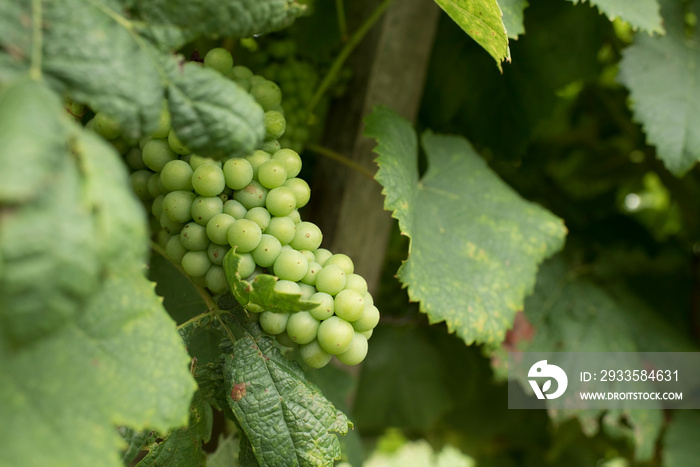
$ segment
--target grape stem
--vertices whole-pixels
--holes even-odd
[[[326,147],[315,144],[307,144],[305,148],[315,153],[329,158],[346,166],[362,175],[370,180],[374,180],[374,175],[368,170],[347,157]]]
[[[202,313],[191,318],[177,326],[177,329],[180,330],[186,327],[204,319],[208,317],[216,317],[222,313],[227,313],[229,312],[226,310],[213,309],[215,310],[210,310],[206,312]]]
[[[387,8],[391,4],[392,0],[384,0],[355,32],[349,39],[334,61],[325,77],[307,105],[307,110],[310,115],[314,109],[337,76],[346,60],[362,40],[376,22],[380,19]]]
[[[37,80],[41,79],[43,37],[42,32],[42,7],[41,0],[32,0],[32,41],[31,64],[29,72],[31,78]]]
[[[347,31],[347,27],[343,0],[336,0],[337,21],[341,39],[344,43],[348,40]]]

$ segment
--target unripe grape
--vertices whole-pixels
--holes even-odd
[[[173,191],[164,196],[163,203],[163,212],[170,220],[181,223],[185,223],[191,219],[191,206],[197,195],[189,191]]]
[[[229,290],[229,285],[223,267],[216,265],[212,265],[209,269],[205,275],[205,279],[206,285],[212,292],[216,294],[223,293]]]
[[[281,312],[264,311],[260,317],[260,325],[264,331],[274,335],[279,334],[285,331],[290,314],[289,313]]]
[[[298,283],[292,281],[281,279],[276,282],[274,288],[276,292],[288,294],[301,294],[301,289]]]
[[[267,234],[263,234],[257,247],[251,251],[252,256],[257,264],[262,267],[269,267],[274,264],[281,251],[281,245],[278,239],[271,235]]]
[[[148,200],[152,198],[151,194],[149,193],[148,186],[148,182],[152,172],[145,170],[134,171],[130,176],[130,182],[132,190],[140,199],[144,200]]]
[[[372,330],[361,332],[361,334],[368,340],[370,339],[373,333],[373,329],[370,329]]]
[[[137,147],[132,147],[124,156],[125,160],[128,166],[133,169],[136,170],[146,169],[147,167],[143,161],[141,149]]]
[[[366,303],[362,311],[360,318],[355,321],[351,323],[356,332],[364,332],[369,331],[375,328],[379,321],[380,317],[380,313],[376,306]]]
[[[296,284],[300,287],[301,293],[301,299],[304,300],[309,300],[311,296],[317,292],[314,286],[300,282]]]
[[[193,170],[189,164],[181,160],[173,160],[166,163],[163,167],[159,175],[160,181],[165,189],[168,191],[192,191],[192,178]]]
[[[367,354],[368,350],[368,344],[367,339],[363,334],[355,332],[349,347],[345,352],[336,355],[336,358],[342,363],[349,365],[356,365],[363,361]]]
[[[262,231],[265,231],[268,227],[271,220],[271,216],[268,210],[262,207],[255,207],[246,212],[244,219],[245,218],[251,220],[257,223],[260,227]]]
[[[148,181],[148,192],[152,197],[156,197],[162,194],[165,194],[172,190],[167,190],[163,185],[160,180],[160,173],[154,173],[149,170],[147,171],[150,175]]]
[[[270,110],[265,112],[264,119],[265,128],[266,132],[266,138],[271,138],[276,139],[283,135],[286,128],[286,121],[283,115],[279,112],[275,110]]]
[[[244,66],[239,65],[233,67],[230,74],[232,78],[237,79],[243,79],[248,80],[254,76],[253,72],[248,68]]]
[[[337,265],[325,265],[318,273],[316,277],[316,288],[321,292],[325,292],[331,295],[335,295],[344,289],[346,280],[344,271]]]
[[[191,151],[179,138],[173,129],[171,129],[167,136],[168,143],[173,152],[180,155],[187,155],[191,153]]]
[[[207,249],[207,253],[210,260],[214,265],[223,265],[223,261],[226,254],[229,250],[231,246],[225,245],[221,245],[211,242]]]
[[[226,185],[225,182],[225,178],[222,169],[214,165],[203,165],[194,170],[192,177],[192,185],[195,191],[201,195],[206,196],[216,196],[223,191]]]
[[[225,213],[221,213],[213,216],[208,222],[206,226],[206,232],[209,239],[214,243],[218,245],[229,245],[228,234],[229,227],[237,220]]]
[[[358,291],[351,289],[343,289],[335,296],[334,303],[334,309],[337,316],[349,322],[359,319],[363,315],[364,303],[363,296]]]
[[[325,262],[324,266],[332,265],[336,265],[340,267],[346,274],[352,274],[354,271],[354,265],[351,259],[346,255],[341,253],[339,254],[334,254]]]
[[[346,275],[346,281],[345,288],[357,290],[363,297],[367,294],[368,286],[366,280],[361,276],[357,274],[352,273]]]
[[[258,172],[259,168],[266,162],[271,159],[271,155],[264,151],[260,150],[256,150],[251,154],[246,156],[245,159],[250,163],[253,170],[253,178],[257,180]]]
[[[299,252],[291,249],[282,251],[278,256],[273,266],[273,270],[275,275],[282,279],[289,280],[295,282],[301,280],[306,275],[308,268],[308,262],[304,256]]]
[[[308,184],[305,180],[298,178],[293,178],[285,181],[283,185],[284,186],[292,190],[295,195],[296,201],[296,205],[297,209],[303,207],[307,204],[310,199],[310,188]]]
[[[101,112],[97,112],[93,119],[93,130],[107,140],[111,140],[119,137],[122,133],[121,125],[115,120]]]
[[[184,224],[173,220],[169,217],[165,211],[160,214],[159,222],[165,231],[171,235],[178,234],[184,226]]]
[[[315,292],[309,299],[309,301],[316,302],[320,304],[309,311],[315,318],[322,321],[331,317],[334,313],[334,299],[331,295],[324,292]]]
[[[263,146],[262,144],[261,150],[266,152],[270,154],[272,154],[280,150],[281,147],[279,141],[276,139],[271,139],[264,141]]]
[[[206,250],[210,242],[210,240],[206,232],[206,228],[203,226],[194,222],[190,222],[184,226],[180,233],[180,240],[184,247],[190,250],[197,251]]]
[[[191,216],[195,222],[201,225],[206,226],[211,218],[218,214],[221,214],[223,210],[223,203],[220,198],[216,196],[212,197],[204,197],[200,196],[195,199],[191,206]]]
[[[220,73],[225,74],[231,70],[233,65],[233,59],[231,53],[226,49],[218,47],[210,50],[204,57],[204,65],[217,71]]]
[[[239,201],[232,199],[225,201],[223,208],[223,213],[227,214],[236,219],[244,219],[247,212],[247,210]]]
[[[314,286],[316,282],[316,277],[322,268],[319,264],[314,261],[309,262],[307,273],[301,280],[302,283]]]
[[[281,149],[272,155],[272,159],[282,162],[284,164],[287,174],[287,178],[291,179],[295,177],[300,173],[302,165],[302,161],[298,153],[292,149],[284,148],[286,149]]]
[[[288,335],[285,331],[275,336],[276,339],[279,344],[286,347],[296,347],[297,345]]]
[[[236,248],[236,251],[241,253],[250,252],[258,246],[262,237],[262,232],[260,228],[255,222],[245,219],[240,219],[234,221],[229,228],[227,234],[227,238],[230,245]]]
[[[267,80],[254,84],[251,88],[250,93],[265,111],[271,110],[272,109],[279,105],[282,99],[282,95],[280,89],[274,82]]]
[[[150,139],[144,146],[142,150],[142,156],[144,164],[150,169],[155,172],[160,172],[167,163],[177,159],[177,155],[172,151],[166,139]]]
[[[152,138],[163,139],[168,138],[171,128],[171,115],[167,108],[167,104],[165,101],[160,113],[157,127],[151,134]]]
[[[294,239],[289,243],[292,247],[298,250],[305,250],[314,251],[320,246],[323,236],[319,227],[310,222],[302,221],[296,225],[296,231]]]
[[[292,213],[296,206],[296,199],[293,192],[289,188],[282,186],[283,187],[278,187],[271,190],[267,194],[265,205],[270,213],[275,216],[285,216]]]
[[[190,277],[200,277],[204,276],[212,265],[207,255],[206,251],[189,251],[182,257],[181,264],[183,269]]]
[[[366,304],[374,305],[374,300],[372,296],[369,292],[367,292],[364,297],[364,300]]]
[[[296,230],[296,224],[289,217],[283,216],[285,217],[272,217],[268,226],[265,232],[274,236],[284,245],[289,243],[294,237]]]
[[[299,251],[304,255],[308,262],[315,262],[315,257],[313,252],[309,250],[305,250],[301,249],[297,251]]]
[[[343,353],[349,349],[355,333],[351,324],[337,316],[333,316],[323,321],[322,321],[318,329],[317,336],[318,342],[325,351],[331,354],[336,355]]]
[[[266,199],[268,195],[268,190],[266,189],[256,181],[252,181],[249,185],[242,189],[234,192],[233,199],[240,202],[246,209],[251,209],[255,207],[264,207],[266,204]]]
[[[226,185],[234,190],[239,190],[244,188],[252,182],[254,173],[252,166],[249,161],[243,158],[233,158],[226,161],[223,165],[223,169]]]
[[[327,259],[331,257],[332,253],[328,250],[323,248],[319,248],[314,251],[316,262],[322,266],[322,267],[325,266]]]
[[[165,249],[166,255],[169,259],[175,263],[180,264],[182,258],[188,250],[183,246],[180,240],[179,235],[173,235],[166,244]]]
[[[237,253],[241,258],[238,268],[238,272],[241,278],[248,280],[252,280],[251,276],[255,273],[256,269],[256,264],[251,254],[249,253]]]
[[[297,224],[302,221],[299,213],[298,210],[295,209],[290,213],[286,216],[293,220],[295,224]]]
[[[312,342],[316,337],[317,331],[320,324],[320,321],[313,317],[309,312],[303,311],[290,314],[287,324],[287,334],[293,341],[299,344],[306,344]]]
[[[321,347],[317,340],[311,342],[300,347],[300,354],[302,359],[305,364],[313,368],[322,368],[331,360],[332,356]]]
[[[162,206],[165,195],[161,194],[156,197],[153,201],[153,202],[151,206],[151,212],[153,216],[155,219],[159,219],[162,213]]]
[[[197,155],[193,154],[189,156],[189,162],[192,169],[195,170],[204,165],[214,165],[220,168],[222,167],[222,162],[208,157],[204,157]]]
[[[287,179],[287,175],[286,170],[282,162],[270,159],[261,165],[258,170],[258,180],[260,184],[269,189],[277,188],[285,183]]]

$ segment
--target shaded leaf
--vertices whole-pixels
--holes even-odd
[[[695,410],[677,410],[672,415],[672,419],[666,432],[664,438],[662,455],[665,466],[677,466],[694,465],[697,461],[700,455],[700,446],[697,441],[699,435],[698,430],[700,427],[700,413]]]
[[[532,290],[538,263],[562,247],[566,230],[561,220],[539,206],[524,200],[493,173],[466,140],[457,137],[441,136],[426,132],[423,137],[423,146],[426,152],[428,168],[424,176],[418,176],[418,151],[415,133],[407,122],[386,108],[377,108],[367,119],[366,135],[376,138],[379,170],[376,178],[384,186],[385,206],[399,222],[402,233],[410,237],[409,256],[399,270],[398,277],[408,288],[409,298],[419,302],[432,323],[445,321],[450,331],[455,332],[466,342],[501,342],[516,313],[522,306],[524,297]]]
[[[611,21],[618,18],[629,23],[633,28],[642,30],[648,33],[664,33],[664,29],[659,9],[659,2],[656,0],[588,0],[593,5],[597,6],[600,12],[606,15]],[[575,4],[580,3],[585,3],[586,0],[568,0]]]
[[[237,465],[239,450],[239,444],[240,442],[238,438],[233,436],[226,437],[222,434],[220,435],[216,451],[208,455],[206,463],[207,467],[229,467]]]
[[[524,20],[524,11],[528,5],[528,0],[498,0],[498,4],[503,14],[503,23],[509,38],[514,39],[525,33]]]

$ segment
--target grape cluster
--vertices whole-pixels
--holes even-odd
[[[285,133],[285,119],[280,111],[282,95],[276,84],[252,73],[245,67],[234,67],[230,53],[223,49],[213,49],[204,57],[204,65],[220,72],[244,86],[266,111],[266,139],[262,148],[244,157],[234,157],[218,161],[193,154],[179,139],[170,126],[170,115],[164,106],[157,130],[133,147],[124,150],[126,163],[132,168],[131,185],[136,194],[149,205],[159,239],[169,259],[180,265],[196,284],[208,288],[214,294],[224,293],[230,289],[223,267],[224,257],[232,247],[241,258],[238,269],[239,275],[250,282],[257,274],[271,273],[278,277],[274,290],[296,295],[320,305],[307,311],[286,313],[249,309],[250,314],[268,334],[276,336],[281,345],[298,347],[301,358],[309,366],[319,368],[327,364],[334,354],[343,364],[354,365],[360,363],[367,353],[367,341],[379,320],[379,311],[374,305],[365,280],[355,273],[352,260],[344,254],[334,254],[321,247],[323,235],[315,224],[301,220],[299,210],[310,200],[310,187],[298,176],[303,162],[296,151],[281,147],[277,139]],[[88,125],[116,146],[121,134],[120,126],[107,116],[98,112]]]

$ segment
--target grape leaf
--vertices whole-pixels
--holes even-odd
[[[682,2],[662,2],[662,11],[667,34],[660,37],[650,37],[640,33],[636,34],[634,43],[624,51],[620,67],[619,81],[629,88],[634,116],[643,126],[649,142],[657,147],[657,155],[664,163],[667,169],[677,176],[684,175],[700,158],[700,99],[700,83],[697,79],[696,69],[700,66],[700,53],[697,30],[692,38],[686,37]]]
[[[178,66],[171,63],[167,68],[170,81],[168,93],[172,127],[186,146],[199,155],[219,158],[244,155],[251,152],[262,143],[265,133],[263,110],[243,88],[213,70],[202,67],[194,63],[188,63],[183,66]]]
[[[662,19],[659,10],[659,2],[656,0],[588,0],[593,5],[597,6],[598,10],[607,16],[611,21],[617,18],[627,22],[635,29],[640,29],[649,33],[664,33],[664,28],[662,24]],[[585,3],[587,0],[568,0],[575,4],[580,3]]]
[[[427,157],[428,171],[419,179],[417,158],[418,150],[415,133],[409,124],[390,110],[379,107],[368,117],[366,135],[376,138],[379,170],[376,179],[384,188],[385,206],[399,222],[402,233],[410,237],[409,256],[399,269],[398,277],[408,289],[409,298],[421,302],[421,309],[428,314],[431,323],[445,321],[450,331],[455,332],[466,342],[494,343],[502,341],[524,299],[534,285],[537,264],[562,247],[566,230],[561,220],[542,208],[524,200],[497,177],[463,138],[440,136],[427,132],[423,135],[423,144]]]
[[[480,45],[496,60],[498,68],[501,69],[501,62],[505,60],[510,61],[510,51],[508,47],[508,37],[501,16],[501,12],[496,0],[434,0],[438,5],[471,37]]]
[[[698,427],[700,427],[700,413],[695,410],[677,410],[672,415],[672,419],[666,432],[664,437],[663,458],[663,465],[672,466],[677,466],[694,465],[697,461],[700,455],[700,446],[697,441],[698,439]]]
[[[528,5],[528,0],[498,0],[498,4],[503,14],[503,23],[509,38],[514,39],[525,33],[524,22],[524,11]]]
[[[153,292],[153,287],[138,268],[109,273],[100,291],[92,296],[84,311],[76,320],[30,346],[14,351],[0,345],[0,399],[4,401],[0,435],[4,441],[0,456],[0,465],[32,466],[36,465],[121,466],[119,452],[121,438],[113,428],[113,424],[126,425],[138,429],[149,427],[164,431],[187,422],[187,411],[195,386],[187,370],[188,358],[172,322],[164,312],[160,301]]]
[[[239,452],[239,440],[233,436],[225,437],[220,435],[216,451],[215,451],[207,456],[207,467],[230,467],[236,465]]]
[[[242,279],[238,273],[238,267],[241,257],[235,254],[233,250],[229,250],[224,259],[224,269],[233,294],[237,301],[244,307],[254,312],[268,311],[281,312],[291,312],[308,310],[314,308],[318,303],[300,299],[300,295],[277,292],[274,288],[278,278],[268,274],[258,274],[252,282]]]
[[[127,444],[126,448],[122,450],[121,462],[125,465],[130,466],[142,450],[149,440],[150,431],[146,430],[137,431],[127,427],[122,426],[117,429]]]
[[[255,338],[247,333],[235,341],[230,355],[224,355],[223,370],[227,394],[226,401],[251,444],[256,458],[261,465],[310,466],[332,464],[332,460],[340,458],[340,446],[336,433],[345,434],[352,425],[343,413],[337,410],[321,393],[318,389],[306,380],[298,364],[282,356],[269,337]]]

